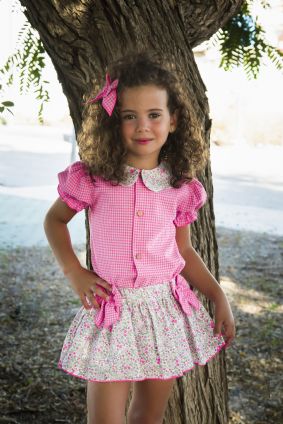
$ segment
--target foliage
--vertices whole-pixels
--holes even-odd
[[[49,101],[49,94],[44,85],[50,83],[42,78],[42,71],[45,66],[45,50],[37,32],[30,25],[27,20],[18,34],[18,47],[15,53],[9,56],[4,66],[0,69],[1,77],[7,79],[4,83],[8,86],[12,86],[15,80],[15,74],[17,73],[19,80],[19,86],[20,94],[27,93],[33,87],[36,94],[36,99],[40,100],[40,105],[38,113],[38,118],[40,123],[43,123],[43,107],[44,103]],[[8,111],[12,113],[10,107],[14,106],[14,103],[10,101],[5,101],[1,103],[0,112]],[[2,92],[3,82],[0,86],[0,92]]]
[[[10,101],[6,100],[7,101],[2,101],[0,104],[0,113],[1,113],[5,110],[10,111],[8,112],[12,113],[11,109],[9,108],[14,106],[14,103]],[[0,92],[2,89],[2,85],[0,85]],[[2,121],[3,122],[5,122],[4,118]]]
[[[280,50],[266,42],[265,37],[265,31],[260,24],[257,17],[252,17],[252,6],[255,1],[246,1],[243,5],[239,13],[230,19],[226,25],[221,29],[211,38],[212,44],[217,45],[221,53],[221,57],[220,66],[226,71],[233,70],[231,68],[243,66],[248,79],[257,78],[263,58],[266,56],[272,61],[278,70],[282,70],[283,66],[283,54]],[[268,2],[261,0],[262,7],[269,8],[270,6]]]

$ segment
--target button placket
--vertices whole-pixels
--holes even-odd
[[[140,218],[144,216],[144,211],[141,209],[137,209],[136,213],[136,217],[137,216]],[[143,258],[143,254],[141,253],[136,253],[136,259],[141,259]]]
[[[144,255],[139,245],[141,244],[141,240],[139,240],[140,231],[139,230],[139,225],[140,219],[144,216],[144,212],[143,209],[137,206],[138,200],[138,196],[139,184],[140,183],[139,179],[136,183],[135,188],[135,212],[134,217],[133,238],[133,256],[137,271],[139,270],[139,264],[142,259],[143,259]]]
[[[144,212],[140,209],[136,211],[136,216],[139,218],[136,218],[137,222],[137,225],[139,225],[139,220],[144,214]],[[139,251],[137,251],[135,255],[135,258],[139,260],[143,258],[143,253]]]

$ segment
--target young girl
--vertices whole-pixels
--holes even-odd
[[[87,380],[88,424],[124,424],[125,408],[131,382],[135,382],[127,423],[162,423],[166,407],[175,379],[192,369],[196,364],[204,365],[224,347],[229,346],[235,335],[234,319],[227,299],[223,291],[191,244],[190,224],[197,219],[197,213],[207,199],[206,190],[195,176],[198,169],[204,167],[207,154],[191,104],[184,93],[172,65],[166,65],[157,54],[140,53],[117,61],[108,68],[105,87],[94,97],[89,97],[84,107],[82,128],[78,136],[81,160],[59,173],[58,198],[45,216],[45,230],[52,249],[64,273],[82,304],[73,321],[65,338],[58,367],[71,375]],[[73,250],[67,226],[73,216],[84,208],[88,209],[92,271],[82,267]],[[215,324],[193,290],[194,286],[215,304]]]

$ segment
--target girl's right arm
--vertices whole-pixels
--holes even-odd
[[[48,241],[55,256],[64,274],[70,282],[73,289],[79,296],[83,305],[86,309],[90,309],[93,306],[99,309],[99,305],[94,296],[95,293],[106,300],[108,295],[98,285],[102,286],[111,292],[111,285],[93,272],[81,266],[80,262],[73,249],[69,232],[67,225],[77,212],[69,207],[65,202],[58,198],[47,212],[44,222],[44,228]],[[86,297],[89,301],[90,305],[87,303]]]

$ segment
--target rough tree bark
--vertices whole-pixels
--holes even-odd
[[[202,81],[195,62],[192,48],[210,37],[234,15],[243,2],[242,0],[207,0],[202,2],[185,0],[96,0],[19,0],[25,8],[25,13],[32,26],[37,29],[47,52],[51,58],[68,101],[71,116],[77,133],[81,123],[82,98],[88,86],[104,74],[104,68],[108,61],[126,52],[128,48],[148,47],[172,54],[179,63],[187,80],[187,88],[202,125],[203,136],[209,146],[211,123],[205,85]],[[203,367],[196,367],[182,378],[177,379],[166,413],[166,424],[226,424],[228,420],[228,393],[225,369],[225,350]],[[203,174],[199,176],[207,189],[209,201],[201,211],[198,220],[192,226],[193,244],[217,279],[219,279],[218,266],[218,250],[215,232],[215,223],[213,205],[213,190],[210,164],[208,164]],[[197,293],[209,311],[213,316],[213,305]]]

